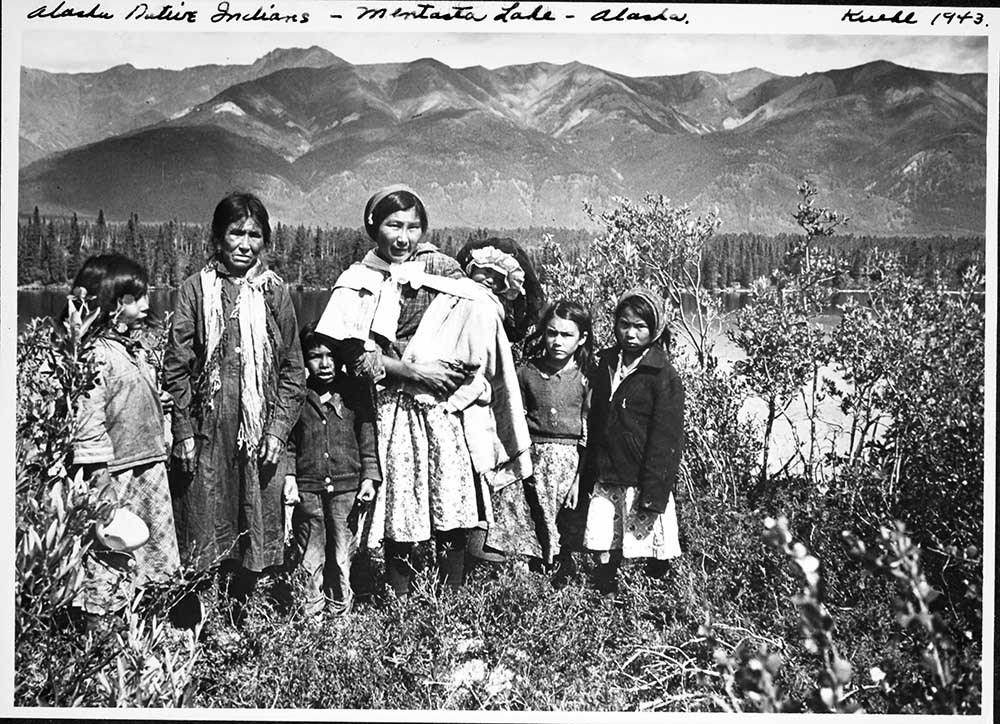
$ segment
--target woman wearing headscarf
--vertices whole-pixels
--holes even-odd
[[[404,353],[435,297],[465,275],[456,261],[421,239],[427,228],[427,213],[420,198],[404,185],[383,188],[368,200],[364,213],[365,229],[376,247],[340,275],[316,331],[351,349],[344,356],[355,359],[354,370],[377,384],[376,405],[383,481],[372,516],[369,545],[376,548],[384,539],[387,573],[392,589],[401,595],[408,592],[413,575],[413,544],[435,538],[443,580],[456,586],[464,576],[465,530],[478,524],[479,509],[471,462],[459,417],[437,405],[418,401],[414,393],[441,399],[453,393],[470,373],[455,356],[405,357]]]
[[[298,416],[305,394],[305,378],[294,307],[283,281],[265,266],[260,255],[271,239],[267,209],[255,195],[234,192],[220,201],[215,210],[211,228],[214,256],[202,270],[184,280],[178,292],[163,364],[164,386],[173,398],[173,454],[181,475],[175,476],[175,514],[181,551],[200,571],[222,562],[237,572],[230,582],[230,592],[238,600],[246,596],[258,573],[283,561],[284,549],[282,475],[278,475],[284,444]]]

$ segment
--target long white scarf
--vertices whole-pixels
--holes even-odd
[[[270,270],[260,271],[259,261],[243,278],[231,277],[240,289],[230,317],[236,318],[239,326],[242,358],[240,400],[241,414],[237,441],[239,446],[249,454],[256,453],[262,438],[266,415],[265,404],[266,385],[274,359],[273,345],[267,334],[267,311],[264,293],[270,284],[281,283],[280,278]],[[200,273],[203,294],[204,316],[206,328],[208,391],[206,403],[210,406],[221,385],[221,361],[217,358],[221,353],[219,347],[225,327],[222,299],[222,280],[214,264],[209,264]]]

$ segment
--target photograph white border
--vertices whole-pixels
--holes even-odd
[[[0,628],[0,713],[12,716],[77,716],[81,718],[133,718],[136,711],[13,709],[13,690],[13,515],[16,304],[16,242],[17,238],[19,79],[25,37],[34,41],[40,32],[77,33],[95,43],[103,43],[116,32],[168,33],[179,38],[192,32],[228,34],[263,33],[306,38],[311,34],[368,33],[376,44],[385,33],[580,34],[597,37],[604,34],[649,34],[676,37],[707,34],[738,35],[984,35],[988,37],[988,144],[986,169],[987,363],[985,379],[986,468],[984,472],[984,602],[983,721],[990,721],[993,703],[995,534],[997,282],[997,185],[998,77],[1000,70],[1000,11],[989,8],[967,8],[986,15],[986,24],[975,26],[929,25],[935,12],[963,7],[738,4],[734,5],[677,5],[670,3],[626,3],[520,2],[524,11],[543,4],[557,17],[555,21],[483,22],[402,19],[358,20],[357,7],[401,7],[414,5],[406,0],[396,2],[321,0],[229,0],[232,11],[274,6],[286,14],[310,13],[310,22],[298,25],[246,22],[213,23],[208,19],[218,4],[215,0],[183,0],[183,10],[198,9],[197,23],[159,21],[138,23],[123,18],[138,3],[124,0],[77,0],[63,5],[86,10],[96,5],[115,14],[115,20],[27,17],[38,6],[56,7],[56,2],[9,0],[2,7],[2,177],[0,204],[0,355],[0,409],[7,411],[0,421],[0,456],[7,472],[9,496],[0,520],[12,535],[0,550],[4,571],[3,624]],[[406,721],[506,721],[515,718],[511,713],[458,711],[410,712],[295,711],[293,716],[306,720],[356,719]],[[597,23],[589,17],[602,7],[649,13],[668,7],[669,14],[685,14],[686,21],[629,21]],[[184,712],[208,719],[289,719],[291,712],[258,710]],[[851,9],[891,16],[898,10],[918,17],[918,24],[844,22],[844,13]],[[566,714],[537,712],[530,715],[534,721],[607,721],[607,713]],[[432,2],[442,13],[454,5],[473,6],[478,14],[493,15],[509,2]],[[619,715],[630,721],[663,721],[664,714]],[[177,718],[178,711],[142,711],[143,718]],[[167,3],[181,9],[181,1],[173,3],[148,2],[152,9]],[[234,63],[253,62],[235,58]]]

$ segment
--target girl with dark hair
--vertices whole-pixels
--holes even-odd
[[[490,531],[489,542],[492,547],[542,560],[549,567],[561,553],[563,533],[570,534],[569,548],[579,548],[582,541],[565,529],[569,519],[560,515],[561,509],[576,509],[580,474],[586,451],[586,424],[589,400],[587,379],[592,345],[590,315],[576,302],[564,299],[548,306],[528,343],[528,358],[517,374],[532,444],[533,478],[499,492],[495,501],[496,523]]]
[[[69,307],[63,316],[73,324],[88,320],[85,336],[93,339],[93,356],[98,372],[95,386],[81,399],[76,416],[77,425],[73,442],[73,463],[95,482],[109,482],[121,505],[139,517],[148,527],[148,542],[135,550],[135,584],[163,583],[179,575],[180,563],[166,470],[167,448],[164,427],[164,411],[155,372],[137,335],[149,308],[146,271],[139,263],[115,253],[87,258],[74,281]],[[98,557],[87,558],[88,576],[76,603],[89,613],[100,614],[110,611],[108,576],[117,577],[109,570],[104,570]]]
[[[265,266],[260,256],[270,237],[269,217],[263,203],[252,194],[233,192],[217,204],[212,221],[213,257],[201,271],[185,279],[178,292],[164,362],[164,385],[174,399],[173,423],[174,453],[180,474],[175,482],[175,509],[181,550],[200,571],[223,561],[239,573],[230,579],[230,590],[239,602],[248,594],[259,571],[282,563],[284,550],[282,487],[278,469],[287,437],[297,420],[305,393],[305,378],[294,307],[283,281]]]
[[[615,346],[600,352],[592,381],[592,405],[589,417],[587,484],[581,495],[590,492],[584,545],[598,554],[597,585],[604,595],[613,596],[617,589],[617,572],[623,558],[650,558],[662,560],[680,556],[675,502],[673,494],[684,442],[684,394],[681,380],[668,359],[660,340],[665,336],[666,318],[663,300],[651,290],[639,288],[628,291],[619,298],[614,313]]]

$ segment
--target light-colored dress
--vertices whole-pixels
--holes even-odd
[[[380,533],[397,543],[427,540],[432,532],[468,528],[492,521],[492,491],[517,482],[530,475],[530,439],[525,422],[510,349],[502,324],[502,306],[481,286],[467,279],[448,280],[447,293],[438,294],[429,306],[401,358],[412,363],[444,358],[474,365],[477,371],[444,400],[417,386],[405,384],[387,388],[378,394],[379,439],[385,479],[390,482],[376,499],[369,543],[377,547]]]

